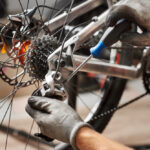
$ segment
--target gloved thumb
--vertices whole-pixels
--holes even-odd
[[[112,26],[116,25],[116,24],[119,20],[124,19],[129,21],[133,21],[131,22],[135,21],[135,15],[136,17],[135,12],[136,14],[135,10],[134,10],[131,8],[125,5],[116,5],[112,7],[111,8],[109,11],[108,15],[106,19],[106,26],[109,27],[107,26]]]
[[[149,32],[140,34],[136,32],[125,32],[127,33],[123,33],[120,38],[120,42],[121,40],[124,44],[125,43],[137,46],[150,46],[150,33]]]

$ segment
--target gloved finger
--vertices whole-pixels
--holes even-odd
[[[28,103],[30,106],[31,107],[44,113],[51,113],[50,108],[49,109],[50,105],[50,101],[49,103],[50,99],[42,97],[34,96],[33,96],[28,99]]]
[[[109,27],[107,26],[112,26],[116,25],[116,24],[119,20],[124,19],[130,21],[135,21],[135,10],[134,10],[129,7],[125,5],[115,5],[117,6],[113,6],[109,11],[108,15],[106,19],[106,26]]]
[[[150,46],[150,33],[145,33],[141,34],[134,32],[128,32],[123,34],[122,34],[120,38],[120,42],[121,40],[124,44],[125,43],[137,46]]]
[[[39,113],[38,111],[34,109],[28,104],[27,104],[25,108],[26,112],[34,119],[36,119]]]

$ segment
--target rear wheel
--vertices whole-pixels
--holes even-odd
[[[17,16],[13,16],[15,19],[11,23],[6,25],[2,30],[2,35],[1,33],[3,44],[2,53],[0,57],[0,75],[1,79],[7,83],[12,86],[11,93],[6,96],[1,98],[0,104],[0,108],[6,107],[7,108],[3,114],[4,114],[1,118],[0,126],[2,125],[7,113],[9,117],[7,118],[8,124],[8,128],[6,134],[5,149],[7,149],[8,137],[9,133],[8,131],[10,124],[11,112],[13,105],[14,98],[16,93],[20,88],[29,86],[30,85],[35,85],[36,88],[40,87],[40,83],[44,78],[45,74],[43,75],[42,73],[48,71],[46,65],[47,63],[45,58],[53,52],[58,45],[57,44],[61,44],[62,36],[57,38],[61,40],[59,42],[52,38],[47,38],[47,34],[41,41],[41,36],[39,33],[40,28],[43,24],[45,20],[43,19],[47,18],[46,14],[45,8],[38,9],[40,4],[43,5],[47,5],[47,1],[39,2],[36,0],[34,5],[37,6],[37,14],[40,18],[39,20],[33,19],[31,23],[27,27],[26,25],[29,23],[26,17],[23,23],[22,28],[16,28],[16,25],[20,27],[21,26],[19,18],[15,18]],[[81,104],[84,106],[83,111],[85,108],[87,113],[81,115],[99,132],[102,132],[112,116],[112,114],[99,119],[94,119],[100,115],[106,111],[111,109],[117,106],[118,104],[124,89],[126,81],[125,80],[111,77],[106,77],[105,85],[101,90],[101,92],[97,91],[82,94],[78,93],[78,88],[77,84],[78,80],[78,74],[72,78],[72,80],[67,84],[69,96],[68,102],[74,109],[79,110],[77,107],[79,105],[81,109]],[[130,59],[129,59],[128,51],[122,51],[121,55],[120,64],[130,65],[132,63],[127,60],[132,60],[130,52]],[[62,6],[64,6],[64,1],[60,0],[56,0],[53,4],[56,9],[52,10],[48,17],[54,17],[55,12]],[[18,0],[18,4],[20,4],[22,10],[29,8],[31,2],[34,1],[27,0],[27,3],[23,6],[22,1]],[[86,103],[87,95],[92,96],[92,107]],[[31,46],[31,42],[35,43],[36,50],[29,53],[28,50]],[[43,29],[44,34],[48,33],[51,35],[56,33],[49,33],[48,28]],[[41,51],[41,47],[44,42],[46,43],[45,51]],[[77,20],[71,24],[74,24],[81,23]],[[107,6],[102,6],[102,12],[106,7]],[[33,64],[32,61],[37,61],[37,64]],[[28,136],[26,142],[29,143],[29,136]],[[67,6],[71,1],[66,1]],[[52,43],[52,45],[49,45],[49,39]],[[31,126],[29,134],[31,134],[32,127]],[[32,55],[29,60],[27,57]],[[27,73],[27,67],[30,67]],[[15,21],[15,24],[10,24]],[[41,68],[42,72],[39,74]],[[87,118],[85,116],[89,114]],[[24,15],[24,11],[22,15]],[[27,28],[26,30],[25,25]],[[21,34],[24,33],[24,35]],[[3,111],[3,109],[0,110]]]

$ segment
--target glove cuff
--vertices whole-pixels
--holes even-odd
[[[87,127],[92,128],[88,123],[81,122],[79,123],[75,126],[71,132],[70,137],[70,143],[75,150],[79,150],[76,145],[76,135],[79,129],[83,127]]]

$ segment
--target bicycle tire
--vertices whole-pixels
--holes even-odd
[[[126,80],[122,79],[114,78],[110,78],[111,82],[109,80],[108,83],[110,88],[108,89],[106,89],[107,84],[105,84],[104,89],[105,89],[104,94],[102,99],[102,103],[99,106],[97,110],[94,114],[93,117],[97,116],[98,115],[107,110],[111,109],[112,107],[116,107],[119,102],[121,96],[123,92],[125,86]],[[98,132],[101,132],[105,127],[109,121],[112,116],[112,114],[100,120],[97,120],[89,122]],[[69,99],[69,104],[73,107],[75,108],[76,104],[76,97],[78,92],[76,87],[75,93],[71,91],[73,90],[71,89],[69,89],[72,94],[69,94],[71,101]],[[123,54],[122,59],[122,64],[129,64],[126,62],[126,58],[130,59],[128,58],[130,57],[126,57],[127,54]],[[75,76],[72,80],[71,82],[73,82],[70,84],[78,82],[77,81],[77,76]],[[116,96],[116,100],[114,101],[113,95],[115,98]],[[114,86],[113,87],[113,88],[110,87]],[[117,85],[116,83],[117,81]]]

